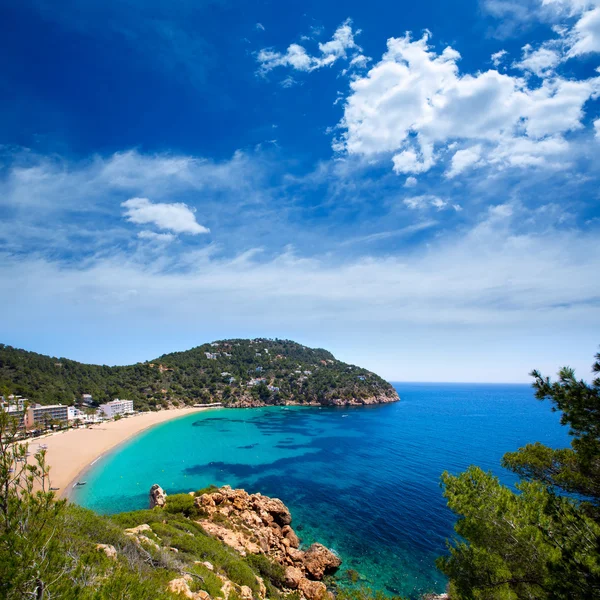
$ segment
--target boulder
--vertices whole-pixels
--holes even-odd
[[[114,546],[113,545],[103,544],[97,544],[96,546],[96,550],[104,552],[107,557],[112,560],[116,560],[117,558],[117,552]]]
[[[180,595],[190,599],[194,599],[194,594],[189,587],[189,583],[192,579],[189,575],[185,575],[185,576],[171,580],[168,584],[168,590],[174,594]]]
[[[292,528],[288,525],[282,528],[282,533],[289,542],[289,545],[295,548],[299,548],[300,544],[300,540]]]
[[[303,578],[303,574],[301,570],[297,568],[292,566],[288,566],[285,570],[285,583],[286,587],[293,589],[297,589],[300,582]]]
[[[327,596],[327,589],[324,583],[317,581],[311,581],[305,578],[300,580],[298,587],[299,591],[309,600],[324,600]]]
[[[157,506],[161,508],[166,505],[166,501],[167,495],[165,491],[158,484],[154,484],[150,489],[149,496],[149,504],[150,510]]]
[[[263,510],[271,516],[275,522],[281,526],[289,525],[292,520],[291,514],[283,502],[279,499],[255,495],[253,498],[253,505],[260,510]]]
[[[287,548],[287,553],[291,559],[295,562],[303,562],[305,556],[304,552],[298,549],[292,547],[288,547],[290,548]]]
[[[244,585],[240,587],[240,593],[242,600],[252,600],[253,596],[253,593],[251,588],[247,586]]]
[[[196,592],[192,592],[189,586],[190,582],[193,581],[192,577],[187,574],[179,578],[171,580],[168,585],[168,590],[174,594],[182,596],[191,600],[211,600],[210,594],[203,590]]]
[[[303,565],[308,574],[314,579],[321,580],[325,573],[329,573],[335,571],[341,564],[341,559],[336,555],[324,546],[320,544],[313,544],[304,554]]]
[[[138,526],[137,527],[125,529],[124,532],[125,534],[130,536],[134,535],[138,535],[144,532],[147,532],[152,531],[151,527],[147,524],[142,524]]]
[[[144,544],[153,548],[156,550],[160,550],[160,546],[153,540],[144,535],[139,535],[135,537],[134,536],[134,541],[141,545]]]

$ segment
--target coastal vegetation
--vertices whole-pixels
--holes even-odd
[[[442,479],[444,492],[450,508],[459,516],[455,528],[458,537],[449,548],[449,556],[438,559],[438,566],[450,579],[450,597],[454,599],[508,600],[524,598],[569,600],[600,597],[600,376],[590,384],[576,378],[573,369],[565,368],[559,372],[558,381],[553,382],[536,371],[532,372],[537,399],[551,401],[553,410],[560,411],[562,424],[568,426],[572,440],[570,449],[554,449],[535,442],[504,456],[502,464],[522,478],[514,490],[500,484],[498,478],[474,466],[456,477],[444,472]],[[592,369],[600,374],[600,353]]]
[[[175,598],[239,600],[302,600],[328,600],[364,600],[383,599],[383,594],[359,587],[358,573],[348,570],[344,579],[330,579],[340,560],[319,543],[304,550],[290,525],[291,517],[282,501],[243,491],[211,486],[191,493],[166,496],[158,486],[152,486],[151,508],[105,517],[55,498],[43,449],[30,458],[27,445],[18,441],[18,420],[0,410],[0,597],[10,600],[21,598],[52,599]],[[532,371],[537,399],[550,401],[572,436],[571,448],[554,449],[535,442],[504,456],[503,465],[521,478],[514,488],[502,485],[497,477],[474,466],[460,475],[442,474],[443,495],[456,515],[456,538],[449,545],[447,554],[437,560],[438,568],[449,578],[449,600],[583,599],[600,597],[600,353],[592,369],[598,376],[590,384],[578,379],[570,368],[560,370],[557,382]]]
[[[220,402],[227,406],[251,406],[292,403],[343,404],[354,403],[359,404],[392,401],[399,399],[390,383],[370,371],[338,360],[327,350],[309,348],[288,340],[232,339],[205,344],[184,352],[165,354],[153,360],[128,366],[89,365],[63,358],[55,358],[0,344],[0,386],[40,404],[71,404],[80,402],[83,394],[90,394],[96,404],[118,397],[132,399],[136,410],[153,410],[173,406]]]

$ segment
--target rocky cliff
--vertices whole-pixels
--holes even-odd
[[[333,573],[341,566],[341,558],[321,544],[314,544],[307,548],[302,548],[300,540],[291,525],[292,519],[290,512],[281,500],[225,486],[198,494],[190,493],[195,509],[192,517],[205,533],[219,540],[243,557],[266,557],[269,563],[278,566],[280,575],[270,581],[276,585],[280,594],[287,595],[294,592],[307,600],[324,600],[332,596],[322,581],[325,575]],[[207,600],[206,593],[192,592],[189,585],[192,581],[184,576],[169,582],[171,591],[179,590],[182,596],[194,599]],[[152,530],[151,526],[144,524],[125,532],[143,544],[159,547],[160,541],[148,535]],[[241,589],[221,574],[216,573],[224,581],[222,599],[229,600],[232,593],[248,600],[254,596],[251,589]],[[170,498],[159,485],[153,485],[150,491],[150,508],[169,509]],[[264,600],[268,593],[263,581],[259,582],[257,600]],[[182,500],[178,494],[178,504]],[[214,570],[212,563],[208,568]]]

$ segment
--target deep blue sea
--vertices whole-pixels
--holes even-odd
[[[364,584],[391,594],[404,594],[415,597],[424,592],[444,590],[445,579],[436,571],[433,560],[445,550],[445,539],[452,535],[453,516],[443,500],[438,482],[444,469],[456,474],[473,463],[492,471],[511,486],[515,478],[499,466],[502,455],[529,442],[539,441],[556,448],[569,445],[569,436],[548,403],[535,400],[528,385],[435,384],[397,383],[400,403],[360,408],[310,408],[216,409],[192,415],[154,427],[96,462],[85,478],[89,484],[76,490],[72,500],[99,512],[110,513],[147,507],[149,486],[157,482],[169,493],[187,492],[210,484],[229,485],[281,498],[292,510],[293,524],[305,545],[318,541],[336,550],[344,561],[340,574],[350,568],[359,572]]]

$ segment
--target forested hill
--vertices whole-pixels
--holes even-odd
[[[316,403],[325,405],[364,404],[397,401],[398,395],[390,384],[372,372],[337,360],[326,350],[309,348],[291,341],[260,339],[249,340],[233,339],[204,344],[188,351],[166,354],[149,362],[114,367],[85,364],[62,358],[54,358],[0,344],[0,386],[4,389],[42,404],[79,402],[82,394],[91,394],[95,402],[103,402],[117,397],[134,400],[135,409],[157,408],[183,404],[221,402],[230,406],[258,406],[263,404]]]

